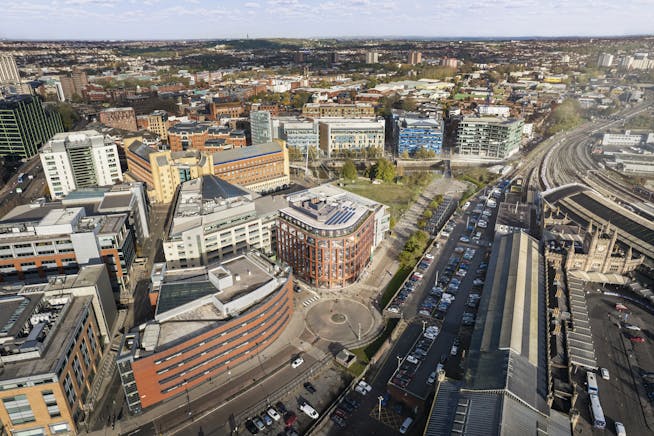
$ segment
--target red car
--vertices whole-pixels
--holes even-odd
[[[644,343],[645,341],[646,340],[642,337],[636,336],[632,336],[634,337],[630,337],[630,340],[635,343]]]
[[[287,427],[291,427],[297,420],[297,417],[295,413],[289,410],[285,416],[285,424]]]

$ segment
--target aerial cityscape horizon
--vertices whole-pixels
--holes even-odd
[[[649,0],[454,1],[318,0],[36,0],[3,4],[0,34],[0,436],[243,436],[408,436],[654,435],[654,64],[653,3]]]

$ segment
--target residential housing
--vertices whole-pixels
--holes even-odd
[[[96,131],[92,130],[56,134],[43,148],[40,155],[50,194],[53,199],[59,199],[78,188],[112,185],[124,179],[120,165],[117,147],[112,140]]]
[[[369,150],[383,151],[385,142],[385,122],[383,119],[375,120],[339,119],[337,120],[320,120],[319,125],[319,143],[320,149],[325,156],[329,157],[347,152],[361,152]]]
[[[398,137],[397,141],[397,151],[399,155],[405,152],[412,154],[419,149],[428,150],[440,155],[442,150],[444,131],[443,119],[422,116],[418,114],[406,114],[397,120]]]
[[[134,109],[130,107],[124,108],[111,108],[103,110],[99,113],[99,122],[109,127],[130,131],[137,131],[137,126],[136,117]]]
[[[368,103],[343,104],[331,103],[307,103],[303,106],[302,113],[303,116],[309,118],[371,118],[375,116],[374,107]]]
[[[523,124],[522,120],[509,119],[490,117],[464,117],[460,122],[458,126],[456,142],[457,151],[460,155],[467,156],[474,156],[479,158],[503,160],[507,158],[519,150],[522,134]]]

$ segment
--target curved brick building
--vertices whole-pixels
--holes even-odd
[[[255,253],[237,257],[221,264],[205,268],[191,268],[166,272],[162,267],[158,276],[153,276],[153,288],[158,294],[155,320],[137,331],[125,335],[117,361],[128,405],[133,414],[203,383],[254,356],[272,344],[281,334],[289,322],[293,311],[292,276],[288,267],[281,269]]]
[[[314,286],[324,288],[342,287],[356,281],[372,258],[374,249],[383,239],[389,229],[390,217],[386,206],[330,185],[324,185],[289,196],[289,207],[280,210],[277,232],[278,257],[290,265],[293,269],[295,276]]]

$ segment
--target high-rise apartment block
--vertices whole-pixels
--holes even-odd
[[[82,131],[56,134],[43,148],[40,155],[51,197],[55,199],[61,198],[77,188],[112,185],[123,180],[123,177],[116,144],[107,137],[94,130]]]
[[[458,67],[458,59],[454,58],[453,58],[443,57],[440,62],[442,66],[455,69]]]
[[[63,126],[59,113],[49,107],[44,107],[38,97],[30,95],[14,95],[0,101],[0,156],[13,155],[28,158],[38,153],[38,148],[59,132],[63,132]]]
[[[370,51],[365,53],[365,63],[368,64],[377,64],[379,61],[379,53],[372,51]]]
[[[328,157],[346,152],[362,152],[370,150],[374,150],[377,152],[383,152],[385,141],[385,123],[384,119],[376,120],[339,119],[335,120],[321,120],[319,123],[319,145],[322,152]]]
[[[402,155],[405,151],[411,154],[420,149],[432,151],[439,155],[442,151],[444,130],[443,119],[423,117],[416,114],[407,114],[397,121],[399,129],[398,136],[398,153]]]
[[[106,269],[102,264],[82,268],[78,274],[55,277],[48,283],[26,285],[21,288],[0,291],[0,321],[3,333],[0,351],[0,405],[0,424],[5,434],[30,435],[79,434],[86,411],[98,400],[92,396],[94,379],[100,371],[104,344],[110,341],[117,314]]]
[[[343,287],[356,281],[360,276],[372,258],[374,250],[385,237],[390,228],[390,215],[386,206],[343,190],[331,185],[323,185],[288,196],[289,207],[279,210],[279,222],[277,226],[277,256],[291,266],[295,275],[313,286],[323,288]]]
[[[519,150],[522,136],[523,124],[523,120],[509,119],[489,117],[464,117],[459,124],[457,133],[456,146],[459,154],[463,155],[474,156],[491,159],[504,159],[510,156]]]
[[[20,83],[20,75],[15,60],[13,56],[9,54],[0,54],[0,85],[5,84],[16,84]]]
[[[252,111],[250,114],[250,126],[252,142],[253,145],[261,144],[271,142],[273,138],[272,124],[272,120],[270,112],[262,110],[260,111]]]
[[[368,103],[345,104],[329,103],[307,103],[303,106],[302,113],[303,116],[309,118],[371,118],[375,116],[374,107]]]
[[[130,131],[138,131],[137,126],[136,117],[134,109],[130,107],[124,108],[111,108],[103,110],[99,113],[99,122],[109,127]]]
[[[60,77],[61,84],[65,98],[69,100],[73,98],[73,96],[82,97],[84,89],[88,84],[88,78],[86,72],[76,67],[74,67],[71,73],[68,75]]]
[[[251,192],[229,183],[215,176],[203,176],[181,184],[173,211],[172,224],[162,244],[168,268],[198,267],[211,264],[225,257],[252,250],[259,250],[266,253],[271,253],[273,248],[275,220],[278,210],[287,205],[281,196],[255,198]]]
[[[412,65],[416,65],[422,63],[422,53],[417,51],[411,51],[409,52],[408,57],[408,64]]]
[[[614,56],[612,54],[604,53],[603,53],[599,55],[599,56],[597,64],[598,67],[608,67],[612,66],[614,60]]]

